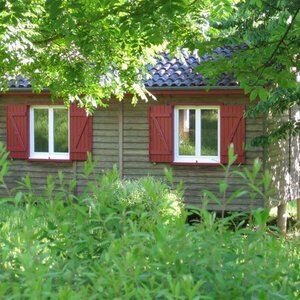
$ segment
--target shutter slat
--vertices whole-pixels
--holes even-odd
[[[156,105],[149,108],[149,160],[153,162],[173,162],[173,109],[171,105]]]
[[[8,105],[6,110],[7,124],[7,149],[10,153],[10,157],[14,159],[28,159],[29,137],[29,126],[28,109],[28,105]]]
[[[70,107],[70,160],[87,160],[87,152],[92,152],[92,117],[86,115],[85,109],[78,107],[72,104]]]
[[[245,163],[245,152],[244,148],[245,144],[245,121],[244,117],[245,107],[244,105],[231,105],[225,106],[224,104],[221,108],[221,163],[225,164],[228,163],[228,148],[231,143],[235,144],[234,145],[234,150],[238,157],[235,163]]]

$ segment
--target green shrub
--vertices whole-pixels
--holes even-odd
[[[29,177],[22,184],[23,191],[19,191],[12,201],[2,199],[0,213],[0,299],[260,299],[296,299],[300,297],[299,251],[300,245],[299,239],[288,240],[277,234],[270,234],[262,224],[266,223],[265,212],[253,211],[253,222],[259,223],[260,227],[237,228],[235,231],[227,230],[230,218],[218,219],[204,209],[198,211],[203,222],[191,226],[186,223],[186,212],[182,208],[182,193],[180,188],[175,190],[165,183],[148,177],[135,181],[120,181],[116,169],[99,176],[93,176],[93,164],[88,160],[82,175],[87,179],[87,186],[81,195],[74,196],[73,192],[76,182],[65,183],[61,173],[57,184],[50,176],[43,196],[33,195]],[[1,165],[8,169],[7,161],[0,159]],[[168,180],[172,184],[172,173],[166,172]],[[5,185],[4,175],[1,184]],[[24,192],[26,186],[28,191]]]

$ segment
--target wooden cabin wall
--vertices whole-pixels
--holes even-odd
[[[224,95],[220,96],[207,95],[203,96],[157,96],[158,101],[150,100],[147,104],[141,101],[133,108],[130,99],[126,99],[122,102],[111,101],[109,107],[97,110],[93,118],[93,158],[96,162],[95,173],[100,174],[116,165],[119,170],[120,176],[129,179],[137,178],[148,175],[163,179],[164,167],[172,167],[175,185],[184,181],[186,203],[194,204],[198,206],[202,204],[201,189],[208,189],[217,193],[219,181],[223,179],[224,175],[223,169],[219,166],[172,166],[165,164],[156,164],[148,161],[148,144],[149,136],[148,113],[149,105],[154,105],[166,103],[176,103],[183,104],[192,102],[217,103],[240,104],[248,103],[246,97],[239,95]],[[76,192],[81,193],[88,182],[77,176],[83,169],[83,162],[61,163],[43,162],[31,162],[23,160],[13,160],[11,166],[11,171],[7,181],[10,187],[14,187],[16,181],[21,181],[29,172],[34,189],[42,193],[45,188],[46,178],[49,173],[55,178],[58,171],[62,171],[66,179],[76,179],[78,184]],[[0,98],[0,141],[6,142],[6,125],[5,106],[9,103],[33,103],[50,100],[49,96],[24,95],[16,96],[5,95]],[[226,210],[242,210],[246,211],[253,207],[264,206],[262,198],[252,201],[246,196],[227,205]],[[246,137],[248,143],[254,136],[263,134],[264,119],[262,118],[246,119]],[[264,159],[265,152],[261,147],[246,151],[246,166],[251,167],[255,158]],[[231,185],[230,192],[244,185],[242,179],[235,176],[230,179]],[[220,210],[220,206],[211,202],[208,207],[209,209]]]
[[[295,136],[289,136],[285,139],[273,143],[266,148],[266,168],[269,169],[272,175],[272,182],[275,192],[272,201],[268,206],[277,206],[280,204],[300,197],[299,184],[299,176],[300,156],[299,135]],[[275,116],[269,115],[266,124],[266,132],[270,133],[273,129],[277,129],[282,123],[291,119],[299,118],[299,107],[295,107],[292,109],[287,111],[281,116]]]
[[[299,134],[295,136],[291,136],[291,156],[290,160],[291,172],[291,199],[296,199],[300,198],[300,134]],[[291,110],[291,118],[296,121],[300,122],[300,107],[299,105],[295,105]]]
[[[158,101],[149,101],[149,103],[139,103],[133,108],[129,101],[124,101],[123,106],[123,176],[126,178],[137,178],[144,175],[150,175],[159,178],[163,178],[163,171],[165,167],[171,167],[173,171],[175,184],[180,182],[184,182],[185,192],[185,202],[198,206],[202,204],[201,190],[208,189],[218,194],[218,184],[224,177],[223,169],[219,166],[171,166],[167,164],[160,164],[150,163],[148,159],[148,141],[149,137],[148,122],[148,111],[149,105],[153,105],[167,103],[178,103],[182,105],[190,103],[212,102],[214,103],[243,104],[247,102],[246,98],[240,95],[229,95],[227,96],[167,96],[157,96]],[[246,137],[248,142],[255,136],[262,134],[263,130],[263,118],[258,118],[254,119],[246,119]],[[251,206],[251,200],[247,196],[226,205],[228,210],[250,210]],[[263,159],[264,152],[262,148],[250,149],[246,152],[246,166],[251,167],[255,158]],[[236,176],[230,180],[231,184],[230,192],[240,187],[244,181]],[[214,210],[221,210],[220,206],[214,203],[210,202],[208,208]],[[261,199],[255,199],[252,204],[255,207],[264,205]]]
[[[121,133],[119,130],[120,108],[121,107],[119,103],[114,101],[115,102],[110,103],[109,108],[104,108],[96,110],[93,117],[93,147],[92,156],[95,163],[95,168],[94,172],[97,174],[103,174],[105,170],[112,169],[115,164],[119,168],[119,148],[120,150],[119,140]],[[77,177],[77,181],[78,185],[77,190],[80,194],[83,191],[87,183],[87,181],[81,178]],[[82,173],[84,162],[74,162],[77,175],[78,174]]]
[[[26,160],[11,160],[10,162],[9,173],[6,179],[7,184],[10,189],[21,186],[15,182],[18,181],[22,181],[28,175],[30,175],[33,191],[39,194],[46,192],[45,190],[47,182],[47,176],[51,175],[55,181],[58,177],[57,175],[59,171],[63,172],[64,176],[67,181],[76,178],[76,173],[75,164],[68,162],[59,163],[55,162],[30,162]],[[50,97],[41,95],[38,96],[34,95],[16,95],[12,96],[8,95],[0,96],[0,141],[6,144],[6,104],[40,104],[46,101],[51,101]],[[6,195],[5,191],[1,188],[1,195]]]
[[[58,172],[63,172],[65,181],[76,179],[77,183],[75,192],[81,193],[88,182],[77,175],[83,171],[84,162],[80,161],[68,162],[44,162],[21,160],[11,160],[10,167],[10,171],[7,177],[7,184],[10,189],[18,186],[16,182],[21,181],[30,174],[33,190],[41,195],[45,190],[48,175],[52,176],[54,181],[58,182]],[[120,106],[118,102],[110,103],[109,109],[101,109],[96,111],[93,118],[93,158],[96,162],[95,167],[95,172],[101,174],[107,169],[112,169],[113,165],[118,165],[119,159],[119,124]],[[34,95],[27,95],[13,96],[5,95],[0,98],[0,141],[6,143],[6,104],[38,104],[51,102],[50,96]],[[0,194],[5,195],[5,191],[2,189]],[[56,188],[59,189],[59,183]]]
[[[266,158],[266,168],[271,172],[272,180],[272,188],[274,189],[274,193],[270,202],[268,205],[270,207],[278,206],[282,202],[288,201],[290,194],[290,189],[289,154],[289,139],[275,142],[268,146],[267,145]],[[279,127],[282,123],[282,121],[287,121],[289,117],[288,112],[286,112],[282,117],[268,116],[266,123],[266,133],[269,134],[273,130]]]

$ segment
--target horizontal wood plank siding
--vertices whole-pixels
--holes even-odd
[[[16,184],[16,181],[22,182],[27,175],[30,175],[33,190],[40,194],[45,193],[47,182],[47,176],[51,176],[56,183],[57,189],[59,189],[58,178],[58,171],[63,172],[66,181],[73,179],[75,175],[74,168],[72,163],[42,162],[36,162],[24,160],[10,160],[9,173],[6,179],[7,185],[11,189],[21,185]],[[6,144],[6,106],[9,104],[34,104],[51,103],[51,97],[42,95],[20,96],[16,95],[12,96],[5,95],[0,97],[0,141]],[[6,196],[6,192],[1,188],[0,193],[1,196]]]
[[[97,109],[94,114],[93,119],[93,158],[95,161],[95,174],[103,174],[107,170],[112,169],[114,165],[118,165],[119,159],[119,129],[118,125],[119,107],[120,103],[116,102],[111,102],[108,108]],[[78,192],[81,193],[87,185],[87,181],[83,179],[78,179]],[[84,163],[77,163],[76,170],[77,174],[81,173],[83,169]]]
[[[136,178],[149,175],[159,178],[163,178],[164,168],[170,166],[173,170],[175,184],[185,182],[185,202],[200,206],[202,202],[201,189],[209,189],[217,194],[219,181],[223,179],[224,175],[223,169],[219,166],[172,166],[168,164],[157,164],[149,162],[149,151],[148,147],[149,135],[148,112],[149,105],[176,103],[183,105],[187,103],[210,103],[243,104],[248,103],[246,97],[239,95],[210,95],[206,96],[202,95],[185,97],[181,96],[157,96],[158,101],[140,102],[134,107],[130,104],[130,99],[125,99],[123,104],[112,100],[108,108],[96,110],[93,120],[93,159],[96,160],[95,173],[101,174],[115,165],[120,165],[118,160],[122,159],[123,174],[125,178]],[[33,184],[42,192],[48,173],[55,177],[58,171],[63,171],[67,180],[75,178],[76,174],[82,172],[85,162],[63,163],[45,163],[16,160],[12,162],[11,173],[7,180],[12,188],[16,180],[21,180],[27,173],[31,174]],[[5,142],[6,138],[5,117],[5,105],[10,102],[19,103],[28,103],[50,101],[49,96],[27,96],[13,97],[5,95],[1,97],[0,112],[0,140]],[[246,119],[246,141],[248,142],[254,137],[263,133],[263,125],[264,119],[260,117],[255,119]],[[247,196],[242,199],[238,199],[227,206],[227,210],[248,210],[253,206],[264,206],[262,199],[257,199],[251,202]],[[246,153],[246,166],[251,167],[256,157],[263,158],[264,152],[262,148],[251,148]],[[77,192],[81,193],[89,182],[77,176]],[[242,186],[242,179],[232,177],[230,191]],[[119,142],[120,135],[119,128],[120,115],[123,111],[122,126],[122,143]],[[221,209],[215,203],[209,202],[209,209]],[[120,105],[124,106],[120,110]]]
[[[163,178],[164,167],[172,167],[175,185],[184,181],[186,203],[194,204],[198,206],[202,204],[201,189],[208,189],[216,193],[218,192],[218,182],[224,178],[223,169],[219,166],[172,166],[168,164],[150,163],[148,156],[149,127],[148,120],[148,111],[149,105],[156,105],[156,102],[147,103],[139,102],[135,108],[128,102],[124,102],[123,149],[123,157],[124,161],[123,166],[123,173],[125,178],[138,178],[141,176],[149,175],[158,178]],[[159,96],[157,104],[179,103],[183,105],[190,102],[197,103],[205,102],[206,105],[210,101],[215,103],[244,104],[248,100],[240,96],[212,96],[206,97],[202,96],[188,98],[180,96],[167,97]],[[255,119],[246,119],[246,141],[249,142],[254,137],[263,133],[263,117]],[[248,210],[253,206],[263,206],[262,199],[257,199],[251,203],[248,197],[234,201],[227,206],[227,210]],[[263,148],[257,148],[255,149],[249,149],[246,153],[246,166],[251,166],[257,157],[262,159],[263,155]],[[239,177],[231,180],[231,186],[230,191],[240,187],[243,183]],[[209,202],[209,209],[213,209],[220,210],[220,207],[211,202]]]

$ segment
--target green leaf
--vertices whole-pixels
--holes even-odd
[[[250,100],[252,101],[256,99],[258,94],[258,89],[256,88],[254,88],[250,94]]]
[[[252,90],[252,87],[248,85],[245,85],[244,88],[245,94],[249,94]]]
[[[203,194],[205,198],[206,197],[212,200],[216,203],[220,205],[221,205],[221,202],[219,198],[212,192],[208,190],[203,190]]]
[[[238,198],[242,198],[241,197],[246,195],[249,193],[246,190],[242,189],[238,189],[232,193],[231,194],[228,199],[227,202],[228,203],[229,203]]]
[[[238,156],[238,154],[237,156],[234,152],[234,144],[231,143],[228,149],[228,164],[229,166],[233,164],[236,160]]]
[[[267,90],[263,88],[259,88],[258,91],[259,98],[263,101],[266,101],[268,97],[269,94]]]
[[[220,193],[225,193],[228,188],[228,183],[226,181],[222,180],[219,184],[219,189]]]

